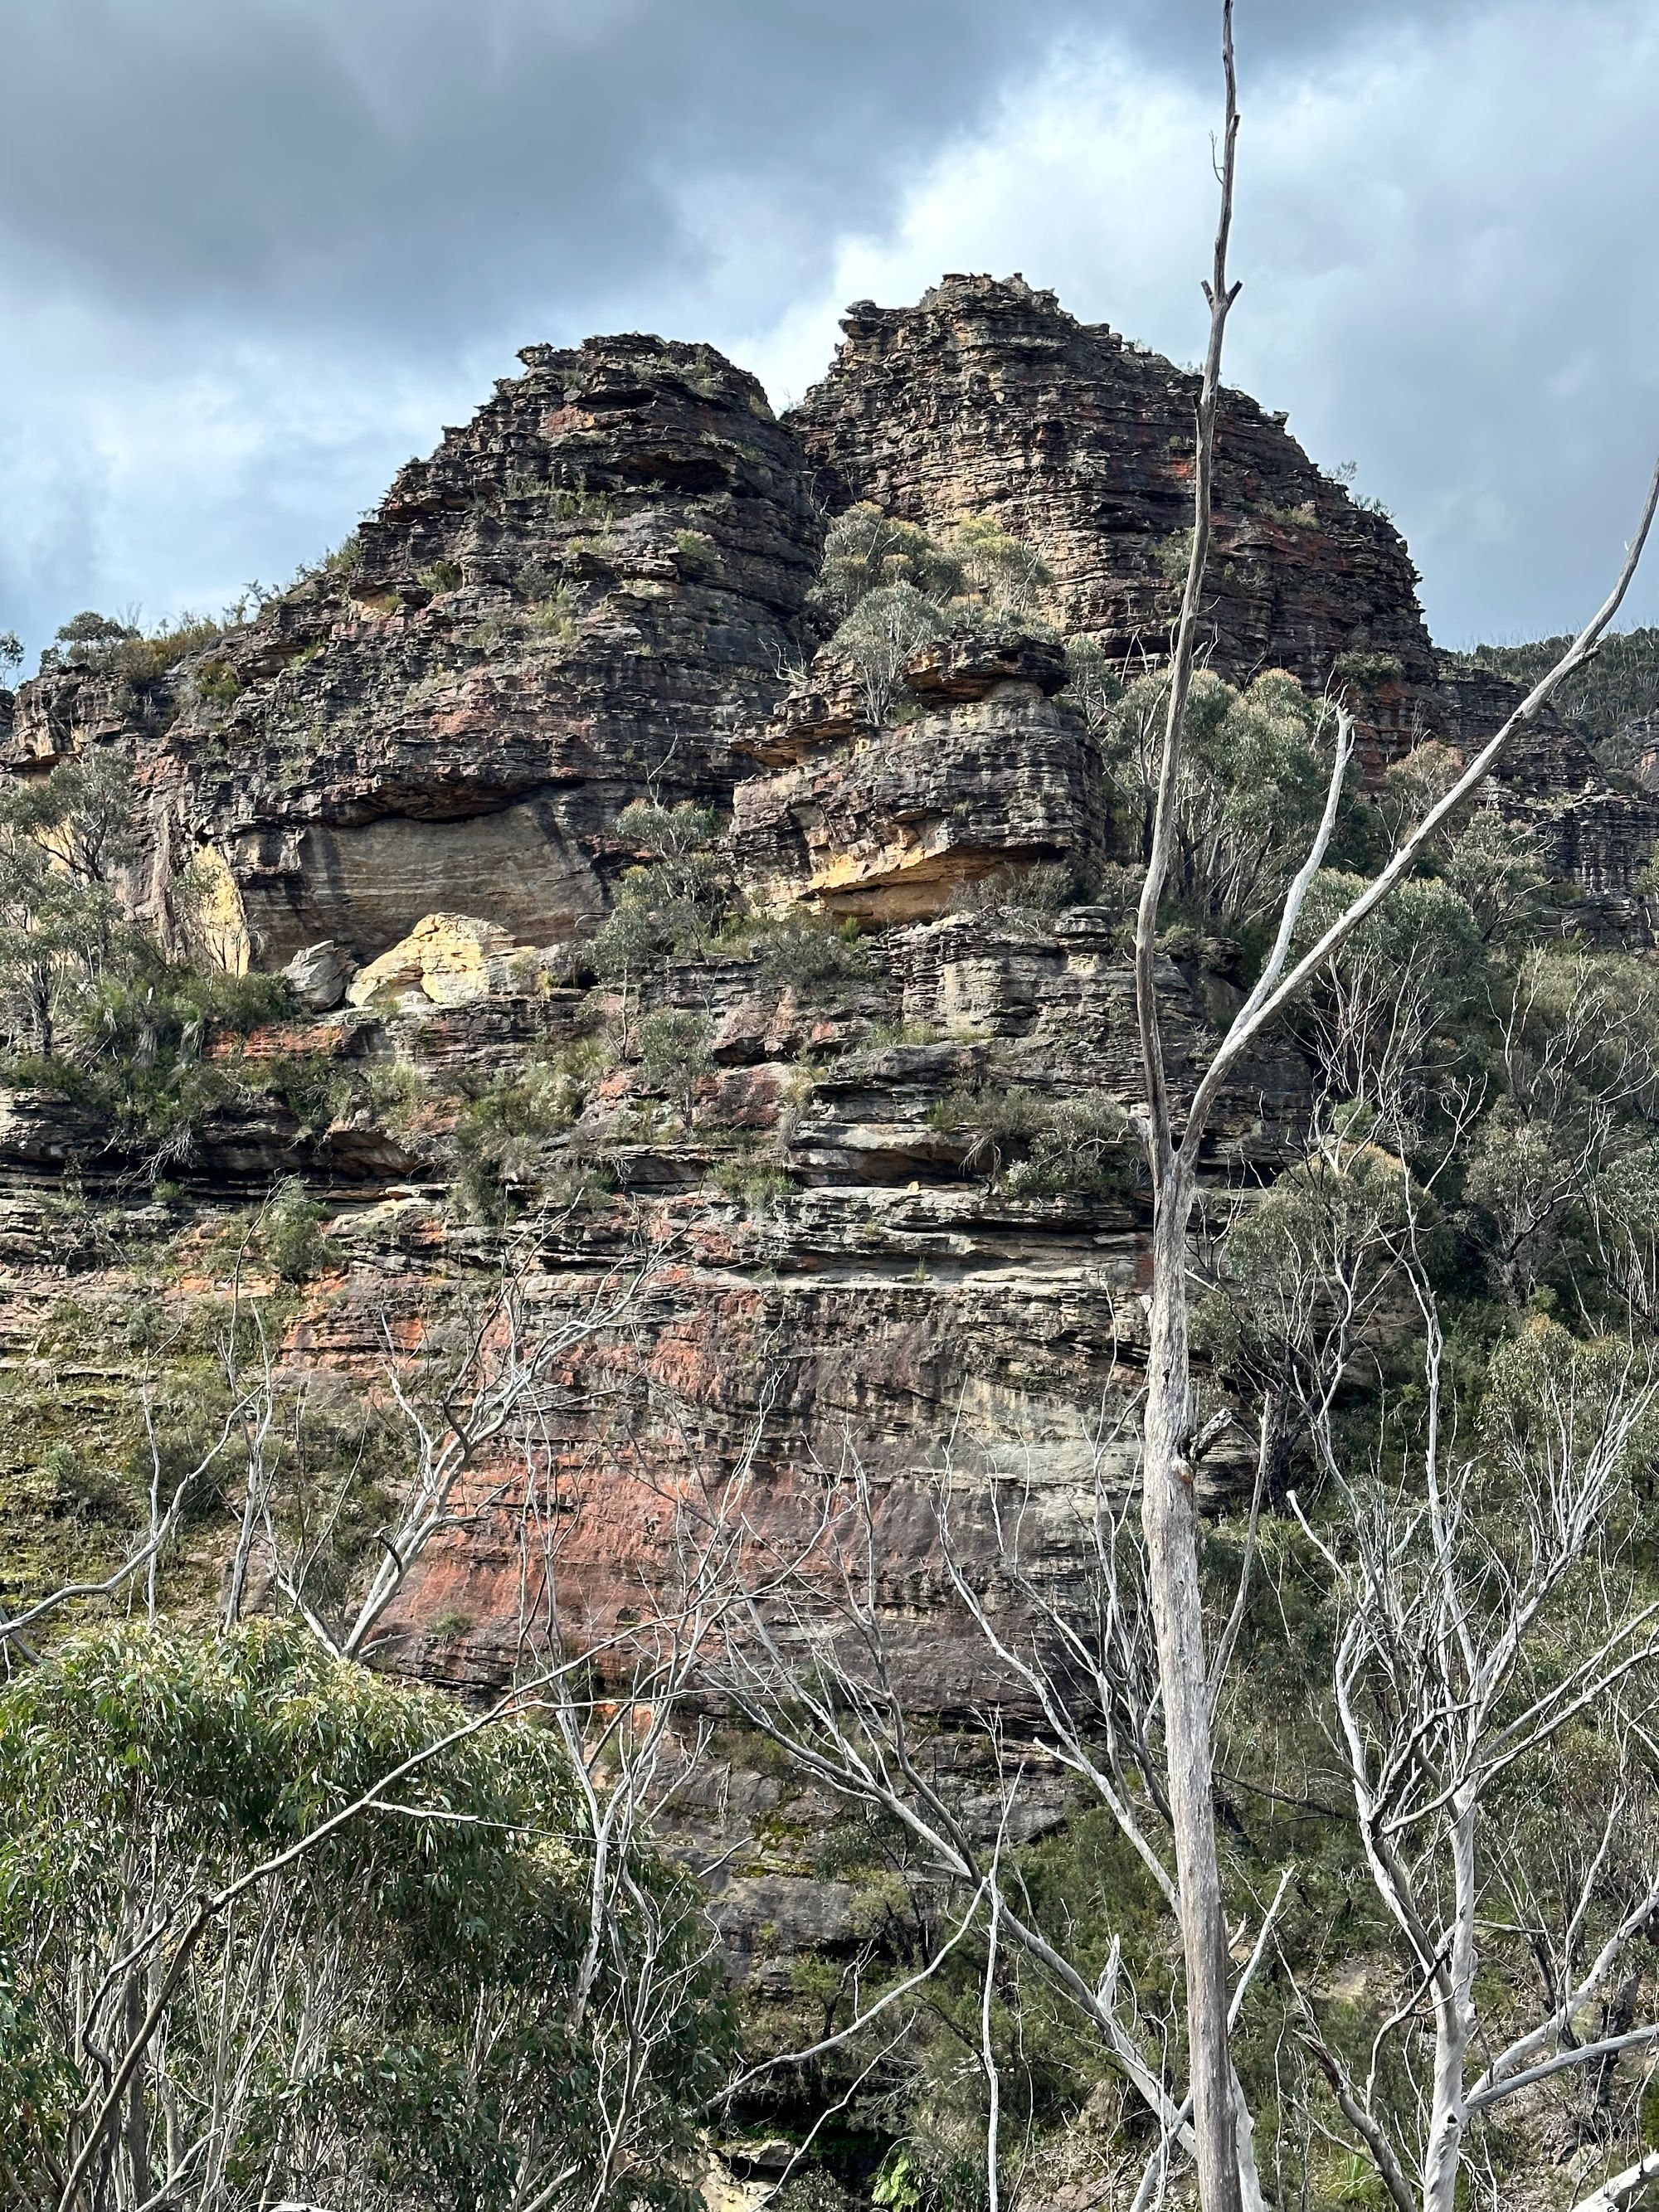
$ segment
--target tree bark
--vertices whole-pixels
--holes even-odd
[[[1242,2212],[1237,2113],[1229,2043],[1229,1966],[1213,1816],[1209,1699],[1198,1559],[1199,1522],[1194,1468],[1188,1456],[1191,1425],[1187,1243],[1195,1182],[1189,1162],[1178,1158],[1161,1182],[1154,1206],[1152,1273],[1142,1462],[1142,1516],[1148,1555],[1148,1579],[1164,1698],[1168,1791],[1173,1825],[1186,1973],[1188,2045],[1199,2186],[1204,2212]]]
[[[1474,1984],[1478,1961],[1475,1937],[1475,1837],[1476,1797],[1473,1786],[1464,1786],[1454,1799],[1451,1830],[1455,1923],[1444,1984],[1436,1997],[1437,2028],[1435,2066],[1430,2123],[1424,2167],[1423,2203],[1425,2212],[1455,2212],[1467,2118],[1465,2065],[1474,2028]]]

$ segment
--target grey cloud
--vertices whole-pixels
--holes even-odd
[[[10,326],[0,367],[0,620],[39,642],[76,605],[143,601],[153,616],[279,574],[342,533],[401,461],[481,398],[520,343],[635,325],[744,348],[831,285],[847,239],[888,234],[915,183],[951,147],[971,147],[1056,52],[1115,54],[1113,68],[1213,94],[1217,9],[1206,0],[9,0],[0,140],[0,315]],[[1528,12],[1519,0],[1237,0],[1247,116],[1295,72],[1487,16]],[[1408,453],[1413,428],[1382,386],[1389,349],[1359,317],[1320,372],[1352,380],[1341,406],[1397,459],[1392,480],[1418,485],[1434,465]],[[1064,191],[1013,250],[1035,282],[1061,282],[1084,217]],[[1468,533],[1454,515],[1425,532],[1438,574],[1456,562]],[[1134,308],[1077,287],[1067,303],[1127,325]],[[1431,319],[1395,372],[1421,375],[1434,350]],[[1561,25],[1605,14],[1613,0],[1552,0]],[[1530,611],[1524,559],[1506,552],[1505,580]],[[1321,407],[1299,376],[1297,405]]]
[[[415,327],[459,316],[495,318],[538,299],[561,311],[638,287],[698,250],[681,216],[688,183],[728,176],[788,215],[876,222],[899,176],[955,129],[1055,30],[1086,19],[1081,0],[847,0],[824,9],[763,0],[592,0],[580,7],[505,0],[33,0],[9,36],[6,133],[0,142],[0,228],[38,285],[90,288],[143,316],[210,308],[261,325],[297,316],[312,324]]]
[[[687,187],[726,179],[803,238],[880,223],[897,181],[1037,61],[1054,36],[1115,32],[1157,58],[1212,71],[1217,13],[1210,0],[1121,0],[1106,12],[1081,0],[21,0],[7,29],[5,132],[0,135],[0,232],[38,287],[92,290],[137,318],[206,311],[248,321],[412,329],[457,316],[497,318],[537,300],[567,315],[671,273],[678,286],[701,246],[683,217]],[[1269,64],[1353,36],[1382,16],[1397,24],[1469,12],[1453,0],[1242,1],[1238,31],[1246,56]]]
[[[400,461],[477,401],[520,343],[643,323],[698,336],[767,318],[790,289],[826,272],[842,230],[880,224],[905,180],[1091,9],[1085,0],[848,0],[826,9],[786,0],[14,0],[7,13],[0,159],[0,316],[10,327],[0,368],[0,621],[38,644],[76,605],[142,600],[153,615],[280,573],[344,531]],[[246,434],[222,454],[199,434],[194,385],[234,388]],[[717,283],[732,313],[711,317],[708,288]],[[308,507],[286,487],[328,483]]]
[[[1235,0],[1235,42],[1248,100],[1249,73],[1258,67],[1293,64],[1315,54],[1329,58],[1373,33],[1379,26],[1398,33],[1419,24],[1437,26],[1500,11],[1502,0]],[[1218,9],[1206,0],[1126,0],[1115,26],[1142,52],[1194,75],[1217,70]]]

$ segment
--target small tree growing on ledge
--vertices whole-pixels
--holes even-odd
[[[1331,839],[1352,753],[1352,717],[1339,708],[1326,802],[1304,860],[1287,888],[1264,966],[1198,1080],[1185,1113],[1171,1093],[1166,1068],[1157,943],[1160,911],[1175,863],[1199,629],[1209,553],[1223,338],[1238,289],[1227,268],[1239,125],[1231,0],[1223,0],[1222,41],[1225,109],[1218,171],[1221,203],[1208,283],[1210,328],[1196,407],[1193,521],[1182,598],[1170,659],[1146,871],[1135,925],[1134,983],[1146,1099],[1138,1117],[1152,1174],[1152,1273],[1141,1467],[1143,1525],[1165,1724],[1169,1794],[1184,1956],[1194,2158],[1203,2212],[1240,2212],[1253,2162],[1243,2141],[1249,2124],[1230,2053],[1229,1939],[1220,1892],[1213,1800],[1210,1687],[1199,1570],[1198,1464],[1206,1448],[1190,1369],[1188,1246],[1201,1146],[1223,1087],[1252,1045],[1405,878],[1497,765],[1517,731],[1536,718],[1558,687],[1589,657],[1624,600],[1659,504],[1657,471],[1619,579],[1604,604],[1442,796],[1397,837],[1387,863],[1352,896],[1304,951],[1298,923]]]
[[[1053,578],[1039,556],[987,515],[965,517],[942,545],[915,524],[890,517],[872,503],[862,501],[836,519],[827,533],[823,568],[811,599],[842,617],[830,646],[853,665],[864,690],[868,720],[878,729],[887,722],[905,664],[921,647],[953,626],[996,622],[1031,622],[1039,596]]]
[[[898,581],[867,592],[835,633],[831,647],[852,663],[860,682],[869,722],[878,730],[888,721],[906,663],[920,647],[947,629],[947,617],[939,605],[911,584]]]

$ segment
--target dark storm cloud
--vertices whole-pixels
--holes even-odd
[[[494,317],[530,298],[554,302],[635,291],[697,250],[680,212],[687,185],[708,176],[738,179],[787,219],[817,216],[854,225],[877,221],[897,177],[971,118],[988,92],[1055,30],[1084,22],[1090,10],[1064,0],[841,0],[831,9],[776,0],[37,0],[7,40],[7,129],[0,143],[0,228],[38,284],[92,291],[145,316],[211,307],[237,318],[425,326],[459,315]]]
[[[1217,77],[1212,0],[0,0],[0,621],[40,642],[76,606],[218,603],[254,573],[270,579],[343,532],[403,459],[476,404],[520,343],[635,325],[714,339],[797,389],[826,359],[852,246],[902,237],[910,205],[1005,128],[1028,85],[1078,78],[1080,101],[1115,88],[1118,121],[1188,100],[1176,173],[1196,179],[1186,223],[1196,241],[1207,220],[1202,147]],[[1065,288],[1069,303],[1181,350],[1186,310],[1164,317],[1152,283],[1126,289],[1120,243],[1143,227],[1188,292],[1192,245],[1164,210],[1091,198],[1081,166],[1050,163],[1051,187],[1016,227],[977,214],[927,232],[923,256],[888,261],[909,298],[944,265],[1013,267]],[[1393,53],[1489,21],[1522,50],[1543,18],[1566,34],[1637,0],[1237,0],[1247,125],[1290,129],[1298,71],[1328,79],[1356,56],[1386,75]],[[1306,324],[1334,389],[1322,400],[1316,365],[1297,383],[1297,407],[1378,425],[1379,471],[1401,484],[1448,481],[1433,520],[1454,629],[1467,623],[1455,586],[1464,534],[1455,455],[1405,451],[1434,406],[1395,406],[1398,349],[1371,300]],[[1443,231],[1462,219],[1441,166],[1428,205],[1387,137],[1346,149],[1389,208]],[[1412,377],[1433,358],[1437,297],[1407,285]],[[1528,255],[1545,268],[1585,250],[1534,202]],[[1330,288],[1315,252],[1274,320]],[[1504,152],[1503,118],[1470,143],[1471,173]],[[1492,391],[1482,436],[1495,449],[1516,415]],[[1516,313],[1514,374],[1525,376],[1526,316]],[[1107,238],[1094,276],[1079,238]],[[1279,366],[1241,357],[1237,371],[1273,378]],[[1512,528],[1489,498],[1481,529]],[[1086,148],[1091,123],[1061,118]],[[1592,241],[1612,270],[1618,242]]]
[[[565,303],[635,292],[704,249],[683,219],[686,192],[708,179],[735,183],[803,237],[879,225],[897,182],[1042,56],[1054,36],[1115,31],[1188,70],[1214,70],[1215,9],[1202,0],[21,0],[8,24],[0,167],[0,234],[37,285],[104,299],[144,319],[204,308],[250,321],[430,325],[456,314],[494,317],[531,299]],[[1447,0],[1243,1],[1239,34],[1247,56],[1266,60],[1354,33],[1374,18],[1464,13]]]
[[[831,9],[781,0],[13,0],[5,17],[0,162],[0,619],[38,644],[75,605],[143,601],[152,615],[283,571],[344,530],[400,460],[480,397],[519,343],[647,321],[703,335],[702,272],[719,260],[726,296],[762,322],[797,285],[827,270],[841,230],[878,224],[903,182],[1054,37],[1087,21],[1084,0],[842,0]]]

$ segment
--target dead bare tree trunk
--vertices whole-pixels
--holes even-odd
[[[1224,0],[1223,33],[1225,114],[1219,171],[1221,201],[1208,296],[1211,327],[1197,410],[1192,544],[1171,670],[1149,863],[1139,902],[1135,943],[1136,1000],[1146,1095],[1153,1204],[1152,1277],[1143,1441],[1143,1515],[1153,1619],[1164,1698],[1168,1779],[1187,1982],[1187,2018],[1200,2195],[1206,2212],[1238,2212],[1241,2204],[1233,2081],[1228,2034],[1228,1961],[1213,1816],[1210,1717],[1198,1559],[1198,1515],[1188,1441],[1192,1419],[1186,1248],[1196,1183],[1190,1146],[1176,1146],[1164,1068],[1156,972],[1158,918],[1175,839],[1183,727],[1208,551],[1220,366],[1226,319],[1237,291],[1227,271],[1238,123],[1231,0]]]
[[[1152,1194],[1152,1277],[1142,1460],[1143,1522],[1164,1713],[1169,1784],[1184,1954],[1196,2160],[1203,2212],[1239,2212],[1246,2120],[1229,2053],[1227,1940],[1217,1856],[1194,1472],[1194,1405],[1189,1359],[1188,1247],[1200,1148],[1223,1082],[1243,1053],[1408,874],[1441,827],[1480,788],[1518,730],[1536,718],[1565,677],[1589,659],[1623,602],[1659,505],[1658,471],[1616,585],[1595,616],[1416,826],[1401,836],[1386,865],[1305,952],[1291,957],[1303,907],[1331,840],[1352,753],[1352,717],[1339,706],[1331,778],[1320,827],[1285,896],[1269,957],[1200,1079],[1179,1130],[1165,1076],[1157,967],[1157,930],[1176,838],[1186,715],[1210,541],[1221,356],[1226,321],[1239,288],[1227,276],[1238,124],[1231,0],[1224,0],[1222,39],[1226,112],[1218,172],[1220,208],[1209,283],[1210,333],[1196,410],[1192,544],[1172,657],[1146,873],[1137,912],[1133,971],[1146,1108],[1139,1122],[1149,1158]]]
[[[1185,1248],[1193,1198],[1190,1167],[1176,1163],[1158,1194],[1153,1229],[1153,1279],[1144,1426],[1142,1513],[1152,1614],[1164,1694],[1168,1791],[1176,1856],[1187,1984],[1187,2021],[1201,2200],[1207,2212],[1237,2212],[1240,2203],[1232,2075],[1227,2027],[1229,1967],[1213,1818],[1209,1696],[1198,1561],[1198,1517],[1190,1443],[1191,1408]]]

